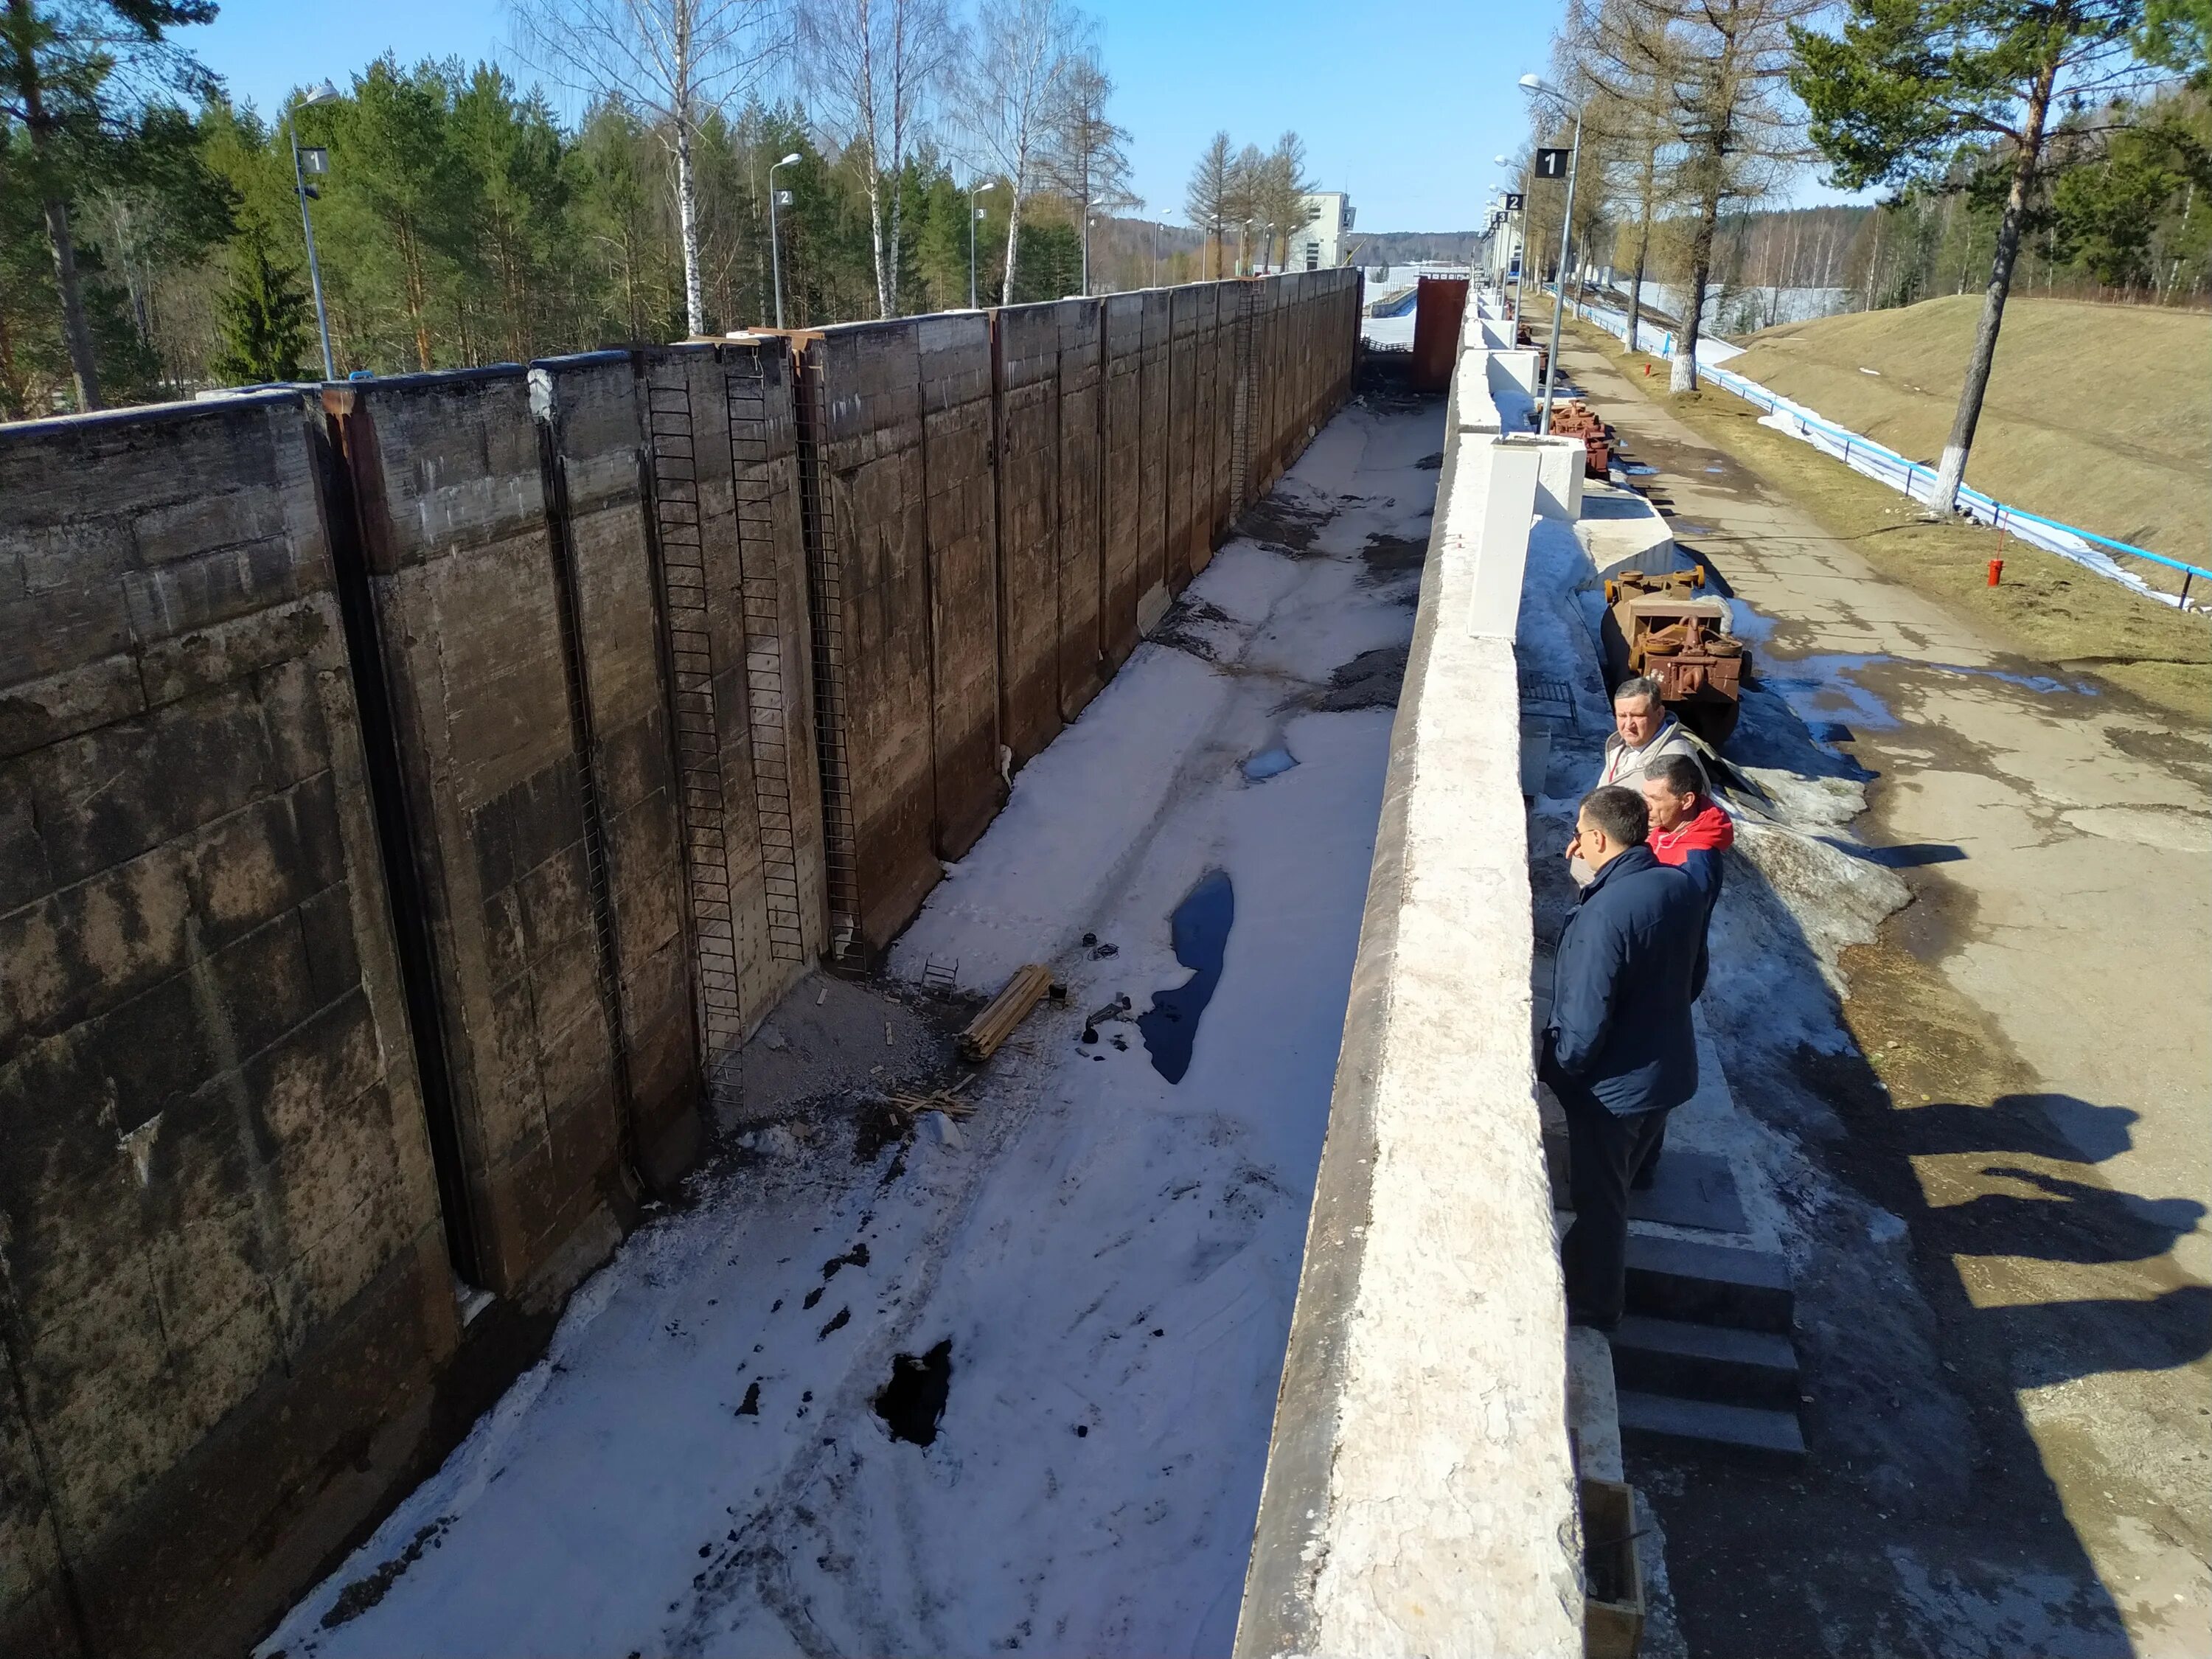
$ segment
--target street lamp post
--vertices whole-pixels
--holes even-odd
[[[1272,272],[1273,241],[1275,227],[1272,222],[1263,223],[1262,261]]]
[[[1091,292],[1091,229],[1095,222],[1094,211],[1106,204],[1103,198],[1086,200],[1085,206],[1081,249],[1082,264],[1082,288],[1084,295],[1088,298]]]
[[[1574,117],[1572,144],[1561,231],[1559,262],[1555,284],[1555,304],[1550,349],[1547,356],[1539,434],[1548,434],[1562,326],[1569,240],[1578,166],[1583,112],[1579,105],[1570,106],[1564,96],[1538,76],[1529,73],[1520,77],[1521,87],[1540,96],[1550,98],[1563,112],[1571,107]]]
[[[1514,289],[1512,312],[1511,345],[1517,347],[1522,302],[1522,288],[1526,263],[1525,232],[1533,160],[1523,171],[1521,216],[1518,226],[1514,225],[1510,212],[1508,216],[1508,234],[1512,251]],[[1493,159],[1501,166],[1510,166],[1510,157],[1501,155]]]
[[[975,199],[978,195],[995,188],[996,180],[989,180],[978,185],[971,179],[969,224],[970,260],[969,309],[978,308],[976,264],[976,224],[981,216],[981,210],[976,207]]]
[[[779,196],[773,174],[781,167],[798,163],[803,157],[795,151],[771,165],[768,172],[768,189],[770,225],[772,283],[775,326],[780,331],[786,327],[781,281],[780,239],[778,216]]]
[[[1159,241],[1160,222],[1156,220],[1153,224],[1152,235],[1152,264],[1153,287],[1159,287]]]
[[[299,143],[295,118],[288,125],[295,163],[295,187],[302,216],[304,237],[317,315],[325,380],[336,380],[334,359],[308,203],[318,192],[306,182],[309,170],[320,176],[327,173],[328,149],[312,146],[304,154]],[[328,79],[302,98],[295,109],[332,103],[342,96]]]

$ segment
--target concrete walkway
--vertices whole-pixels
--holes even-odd
[[[1814,1470],[1796,1484],[1670,1467],[1655,1471],[1686,1634],[1696,1652],[2198,1653],[2212,1650],[2206,1566],[2212,1243],[2200,1223],[2212,1169],[2207,936],[2212,919],[2212,747],[2174,720],[2105,686],[2011,658],[1962,617],[1896,584],[1656,404],[1589,347],[1569,347],[1562,361],[1674,505],[1677,540],[1705,556],[1741,602],[1738,631],[1757,641],[1759,676],[1806,724],[1801,769],[1867,789],[1869,811],[1853,828],[1914,897],[1873,942],[1844,953],[1846,1044],[1772,1055],[1763,1116],[1807,1141],[1827,1177],[1904,1220],[1936,1367],[1904,1351],[1807,1357]],[[1869,1443],[1840,1411],[1922,1425],[1875,1467],[1838,1452]],[[1808,939],[1824,924],[1796,906]]]

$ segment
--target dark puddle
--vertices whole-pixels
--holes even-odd
[[[895,1358],[890,1381],[876,1395],[872,1406],[894,1438],[925,1447],[933,1443],[948,1398],[951,1370],[950,1339],[945,1339],[921,1356],[901,1354]]]
[[[1225,872],[1215,870],[1204,876],[1176,908],[1171,920],[1171,938],[1176,961],[1193,970],[1191,978],[1181,987],[1155,994],[1152,1007],[1136,1020],[1154,1068],[1170,1083],[1178,1083],[1188,1071],[1200,1020],[1218,982],[1234,914],[1233,887]]]
[[[1311,706],[1323,712],[1343,712],[1375,708],[1395,708],[1400,696],[1410,652],[1407,646],[1392,646],[1364,652],[1332,672],[1329,687],[1310,697]]]
[[[1376,577],[1385,577],[1419,569],[1425,562],[1427,548],[1426,538],[1418,539],[1382,533],[1370,534],[1360,554],[1370,573]]]
[[[1242,774],[1249,781],[1264,781],[1292,769],[1300,763],[1285,747],[1277,746],[1254,754],[1241,764]]]

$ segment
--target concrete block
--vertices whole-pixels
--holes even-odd
[[[1471,635],[1510,640],[1515,635],[1537,477],[1537,451],[1527,440],[1475,439],[1459,446],[1453,495],[1441,511],[1444,538],[1442,549],[1447,560],[1464,567],[1468,574],[1467,628]]]
[[[1579,438],[1543,435],[1534,440],[1539,454],[1536,508],[1544,516],[1571,522],[1581,517],[1588,449]]]

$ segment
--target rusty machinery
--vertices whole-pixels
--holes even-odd
[[[1551,435],[1579,438],[1584,442],[1586,451],[1585,476],[1601,480],[1608,477],[1612,431],[1581,399],[1571,399],[1553,407],[1550,428]]]
[[[1601,629],[1611,684],[1640,674],[1659,684],[1662,703],[1688,729],[1714,746],[1724,743],[1737,725],[1741,685],[1750,666],[1748,647],[1733,635],[1730,611],[1724,599],[1705,592],[1705,572],[1701,567],[1660,573],[1621,571],[1603,583],[1607,609]]]

